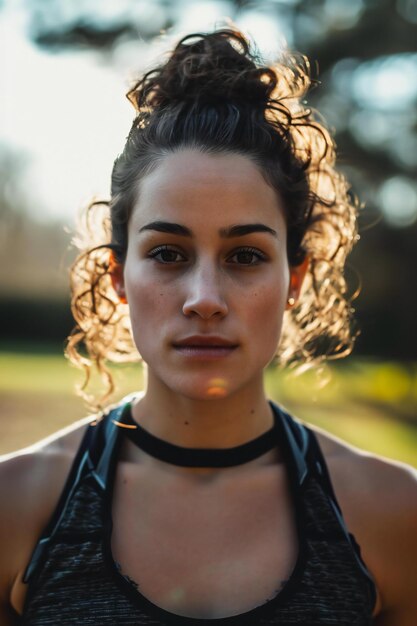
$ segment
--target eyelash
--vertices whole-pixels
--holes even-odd
[[[256,257],[256,262],[252,263],[240,263],[239,265],[251,266],[260,264],[262,262],[266,261],[266,255],[259,250],[255,248],[251,247],[243,247],[234,251],[232,255],[228,257],[229,259],[242,253],[248,253],[253,255],[253,257]]]
[[[178,261],[165,261],[161,259],[157,259],[158,255],[164,252],[168,252],[173,253],[180,256],[184,256],[182,254],[175,249],[165,245],[156,248],[150,251],[148,255],[149,257],[154,259],[158,261],[159,263],[166,264],[178,263]],[[183,257],[184,260],[180,262],[185,262],[185,258]]]
[[[163,245],[152,250],[147,254],[151,258],[162,264],[168,265],[172,265],[186,262],[187,259],[177,250],[167,245]],[[253,263],[236,263],[237,265],[248,266],[253,266],[259,264],[267,259],[266,255],[256,248],[250,247],[242,247],[232,252],[234,253],[228,256],[228,260],[242,253],[248,253],[253,255],[257,260]],[[169,261],[156,258],[163,252],[168,252],[182,257],[182,261]]]

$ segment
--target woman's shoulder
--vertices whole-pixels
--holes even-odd
[[[316,435],[328,467],[333,485],[345,499],[348,497],[363,498],[363,504],[369,502],[372,507],[385,506],[390,498],[398,504],[402,501],[406,505],[410,505],[409,496],[416,493],[417,485],[417,470],[411,465],[382,456],[354,446],[331,434],[315,426],[307,424]]]
[[[18,595],[21,588],[23,574],[38,539],[49,520],[57,504],[82,437],[89,423],[94,420],[94,416],[79,420],[67,427],[28,447],[0,457],[0,490],[2,497],[2,503],[0,515],[0,588],[1,603],[5,606],[9,601],[15,607],[20,605],[19,599],[12,596]]]
[[[360,545],[362,558],[375,578],[383,611],[403,611],[405,605],[410,604],[410,615],[417,613],[416,597],[412,590],[415,578],[415,563],[417,556],[417,470],[410,465],[383,457],[355,447],[320,429],[309,425],[316,434],[325,458],[333,488],[348,528]],[[412,622],[403,621],[406,626]],[[402,624],[398,616],[398,624]]]
[[[68,426],[29,446],[11,453],[0,456],[0,486],[3,496],[2,500],[5,505],[1,509],[2,515],[12,515],[15,520],[14,527],[19,521],[19,513],[29,511],[34,515],[41,515],[42,506],[54,498],[55,490],[59,492],[67,475],[87,426],[94,420],[95,416],[89,416],[73,423]]]

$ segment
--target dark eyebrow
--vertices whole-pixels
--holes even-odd
[[[229,228],[220,230],[220,235],[227,238],[243,236],[253,233],[258,232],[265,232],[277,237],[276,231],[269,227],[261,223],[253,223],[255,224],[250,224],[234,225]]]
[[[192,231],[186,227],[182,225],[176,223],[160,221],[155,221],[147,224],[138,231],[141,232],[148,230],[154,230],[160,232],[191,237],[192,235]]]
[[[225,229],[219,229],[220,236],[224,238],[229,238],[238,237],[257,232],[265,232],[277,237],[276,231],[269,227],[261,223],[255,223],[253,224],[249,224],[235,225]],[[155,221],[147,224],[138,231],[141,232],[148,230],[154,230],[160,232],[191,237],[193,236],[192,230],[182,225],[176,223],[160,221]]]

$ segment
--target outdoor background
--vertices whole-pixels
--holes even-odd
[[[355,304],[360,333],[353,356],[324,370],[296,377],[273,369],[266,374],[269,393],[302,419],[319,425],[358,446],[417,466],[417,94],[417,0],[283,0],[257,1],[85,0],[81,2],[58,0],[4,0],[0,2],[0,66],[2,90],[0,130],[0,454],[29,444],[86,414],[86,409],[74,393],[74,385],[83,375],[71,368],[62,356],[63,343],[73,324],[69,313],[68,267],[74,254],[70,247],[77,212],[93,195],[108,197],[111,166],[130,128],[133,109],[123,96],[134,77],[154,63],[181,36],[193,31],[210,30],[228,17],[254,38],[264,56],[270,61],[284,45],[308,55],[319,82],[307,99],[322,112],[336,136],[340,164],[364,205],[359,220],[361,239],[351,257],[348,272],[352,293],[361,285],[361,292]],[[121,385],[116,398],[141,386],[140,366],[117,368],[116,374]]]

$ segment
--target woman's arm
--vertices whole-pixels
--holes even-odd
[[[353,533],[360,546],[362,558],[376,581],[380,602],[380,609],[374,619],[375,626],[415,626],[417,622],[417,591],[416,586],[417,564],[417,472],[413,467],[365,452],[344,443],[320,431],[318,434],[330,473],[333,486],[349,531]]]
[[[0,603],[0,624],[3,626],[18,626],[18,622],[19,616],[8,606],[4,606]]]
[[[31,507],[35,504],[31,498],[33,492],[32,488],[36,479],[36,459],[30,454],[3,459],[0,464],[0,491],[2,504],[0,510],[0,624],[7,626],[13,626],[18,623],[18,615],[12,605],[12,593],[19,571],[22,556],[30,541],[31,523],[34,519],[40,502],[31,516]]]
[[[373,511],[369,515],[370,530],[375,533],[376,547],[380,550],[375,558],[378,562],[378,575],[382,604],[382,611],[374,620],[375,626],[416,626],[417,620],[417,470],[404,464],[395,464],[381,460],[373,460],[369,463],[371,478]]]
[[[15,626],[18,615],[22,612],[27,586],[21,580],[39,536],[48,522],[56,506],[80,441],[91,418],[87,418],[77,422],[30,447],[13,454],[0,456],[0,494],[1,498],[0,517],[0,626]]]

